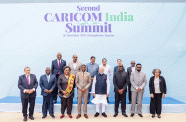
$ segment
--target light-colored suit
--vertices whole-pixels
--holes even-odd
[[[79,72],[81,71],[81,67],[82,63],[78,61],[76,62],[77,64],[75,69],[74,67],[73,63],[74,65],[73,61],[71,62],[67,65],[71,68],[71,72],[70,73],[75,75]]]
[[[142,114],[142,102],[144,90],[144,88],[146,85],[147,84],[146,75],[144,72],[140,71],[141,72],[136,71],[132,73],[131,72],[130,80],[131,84],[132,98],[131,113],[135,113],[135,107],[137,98],[138,96],[138,101],[137,110],[138,114]],[[139,87],[141,88],[141,91],[137,91],[138,86]]]
[[[91,77],[90,73],[89,73],[85,71],[84,74],[84,80],[83,77],[83,72],[81,72],[83,71],[79,72],[76,74],[76,78],[75,82],[78,89],[77,91],[78,93],[78,114],[81,114],[82,96],[83,98],[83,108],[84,114],[87,114],[87,99],[89,91],[89,88],[91,84]],[[84,88],[87,90],[83,93],[82,91],[81,93],[81,89],[82,89]]]

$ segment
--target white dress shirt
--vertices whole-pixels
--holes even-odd
[[[106,66],[105,67],[102,65],[98,66],[101,67],[103,67],[104,69],[104,74],[106,74],[109,78],[110,80],[111,72],[111,67],[110,66],[106,64]]]
[[[135,67],[131,67],[133,73],[135,71]]]
[[[74,69],[76,69],[77,63],[78,62],[74,63],[73,64]]]
[[[49,84],[50,79],[50,75],[48,75],[46,74],[48,82]]]

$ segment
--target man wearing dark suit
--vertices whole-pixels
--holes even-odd
[[[35,75],[34,74],[30,74],[30,69],[29,67],[25,67],[24,70],[25,74],[24,74],[20,76],[19,75],[18,86],[19,90],[20,88],[21,99],[22,105],[22,109],[23,117],[24,117],[23,121],[27,121],[27,116],[28,116],[27,114],[28,102],[30,103],[29,110],[29,118],[32,120],[34,120],[33,113],[34,113],[35,101],[36,95],[36,91],[38,84],[38,82]]]
[[[129,100],[129,104],[133,103],[131,101],[131,86],[130,79],[131,73],[135,71],[136,69],[135,65],[135,61],[131,61],[131,67],[128,67],[127,70],[127,74],[129,83],[128,84],[128,92]]]
[[[114,73],[119,71],[119,65],[122,64],[122,60],[120,59],[118,59],[117,62],[118,65],[114,67],[114,72],[113,75]],[[123,71],[125,71],[124,65],[123,67]]]
[[[62,56],[61,53],[58,53],[57,55],[57,59],[53,60],[52,63],[51,70],[51,74],[55,75],[58,80],[58,78],[59,76],[64,73],[63,67],[66,66],[66,61],[64,60],[62,60]],[[57,84],[53,92],[53,103],[57,103],[57,99],[58,89]]]
[[[43,98],[43,102],[42,109],[43,117],[42,117],[43,119],[46,118],[47,114],[47,109],[49,109],[49,113],[52,118],[55,118],[53,108],[53,96],[52,92],[55,88],[57,84],[57,81],[55,75],[50,74],[51,70],[50,71],[50,67],[47,67],[45,71],[47,73],[43,75],[40,78],[41,96],[42,94]]]
[[[126,113],[126,97],[127,87],[128,83],[127,72],[123,71],[123,64],[119,64],[119,71],[118,71],[114,74],[113,81],[114,86],[115,98],[115,112],[114,116],[115,118],[118,114],[118,109],[120,100],[121,101],[121,105],[122,115],[126,117],[128,117],[128,115]]]

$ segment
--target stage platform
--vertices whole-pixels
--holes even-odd
[[[186,113],[186,103],[180,101],[170,97],[165,97],[167,98],[162,99],[162,113]],[[9,97],[11,96],[0,99],[0,112],[21,112],[21,98],[19,97]],[[149,113],[150,97],[144,97],[143,100],[143,107],[142,112],[145,113]],[[35,112],[42,112],[42,104],[43,98],[41,97],[37,97],[36,99]],[[109,104],[106,109],[107,112],[110,113],[114,113],[114,97],[109,97]],[[60,113],[61,104],[60,103],[60,98],[58,98],[58,100],[56,104],[54,105],[54,109],[55,113]],[[89,104],[88,105],[88,113],[95,113],[95,105],[91,103]],[[77,113],[77,98],[76,96],[73,100],[73,108],[72,112],[75,113]],[[129,113],[130,113],[130,109],[131,105],[129,104],[128,103],[129,102],[127,98],[127,104],[126,112]]]

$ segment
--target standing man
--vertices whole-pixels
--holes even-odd
[[[126,113],[126,97],[127,87],[128,83],[127,72],[123,71],[123,64],[119,64],[119,71],[114,74],[113,81],[114,86],[115,98],[115,112],[114,116],[115,118],[118,114],[118,109],[120,100],[121,102],[121,107],[122,115],[126,117],[128,117],[128,115]]]
[[[106,74],[110,82],[111,70],[111,69],[110,65],[107,65],[107,59],[103,58],[102,61],[102,65],[99,65],[99,67],[103,67],[104,69],[104,74]],[[109,103],[108,96],[107,98],[107,102]]]
[[[58,78],[59,76],[64,73],[63,67],[66,66],[66,61],[62,59],[62,57],[61,53],[58,53],[57,55],[57,59],[56,59],[52,61],[51,70],[51,74],[55,75],[58,80]],[[57,99],[58,89],[57,84],[53,92],[53,102],[54,104],[57,103]]]
[[[95,75],[98,74],[99,66],[99,65],[95,63],[95,57],[93,56],[91,56],[90,60],[91,62],[86,64],[86,71],[90,73],[91,75],[91,86],[89,87],[89,91],[90,93],[91,91],[92,87],[92,83]],[[86,103],[89,103],[90,99],[90,94],[89,92],[88,96],[88,102]]]
[[[91,84],[91,77],[90,73],[86,72],[86,65],[83,64],[81,67],[81,69],[82,71],[77,73],[76,76],[76,85],[78,88],[78,92],[77,90],[78,94],[78,114],[76,118],[77,119],[81,117],[81,112],[82,100],[82,96],[83,98],[83,105],[84,117],[88,119],[87,110],[87,99],[89,91],[89,88]]]
[[[107,115],[105,113],[106,106],[108,103],[106,98],[109,96],[110,86],[110,82],[106,74],[102,73],[104,72],[104,68],[102,67],[99,68],[99,73],[94,76],[94,78],[92,86],[92,91],[94,98],[91,102],[95,104],[96,104],[96,115],[95,113],[94,117],[98,117],[99,115],[99,106],[101,102],[102,105],[102,115],[103,117],[107,117]]]
[[[78,61],[77,62],[78,56],[77,55],[73,55],[72,59],[74,60],[67,65],[71,68],[71,72],[70,73],[75,75],[79,72],[81,71],[81,67],[82,63]]]
[[[18,86],[19,90],[20,88],[21,99],[22,105],[22,109],[23,117],[24,117],[23,121],[27,121],[27,117],[28,115],[27,115],[28,101],[30,105],[29,107],[29,118],[32,120],[34,120],[33,113],[34,113],[35,101],[36,95],[36,91],[38,84],[38,82],[35,75],[34,74],[30,74],[30,68],[25,66],[24,71],[25,74],[24,74],[20,76],[19,75]]]
[[[132,72],[136,71],[135,62],[136,61],[131,61],[131,67],[128,67],[127,70],[127,75],[129,80],[127,81],[129,81],[128,86],[128,92],[129,100],[129,104],[133,103],[131,101],[131,88],[130,77]]]
[[[137,96],[138,98],[137,111],[139,116],[142,117],[143,117],[142,112],[142,102],[144,90],[144,88],[146,85],[147,84],[146,75],[145,73],[141,71],[142,66],[140,66],[142,65],[138,63],[136,66],[137,71],[135,71],[132,73],[131,74],[130,80],[131,84],[132,98],[131,113],[131,115],[129,116],[133,117],[135,113],[135,107]]]
[[[119,71],[119,65],[122,64],[122,60],[121,59],[117,59],[117,63],[118,65],[114,67],[114,73],[113,74],[118,71]],[[125,68],[123,66],[123,71],[125,71]]]
[[[42,109],[43,117],[42,117],[43,119],[46,118],[47,114],[47,109],[49,109],[49,113],[52,118],[55,118],[54,113],[53,100],[53,96],[52,92],[55,88],[57,84],[57,81],[55,75],[50,74],[51,70],[50,71],[50,67],[47,67],[45,71],[47,73],[43,75],[40,78],[41,96],[42,94],[43,98],[43,102]]]

